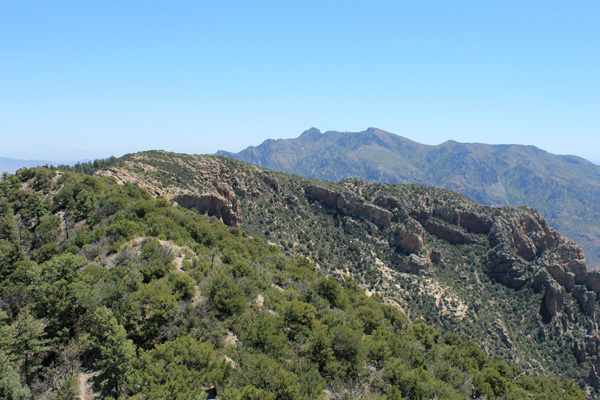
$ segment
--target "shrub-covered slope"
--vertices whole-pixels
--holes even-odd
[[[205,399],[205,390],[215,385],[222,399],[325,399],[350,398],[381,399],[482,398],[531,399],[581,399],[585,397],[573,381],[534,374],[514,364],[489,358],[478,346],[448,329],[443,335],[420,319],[412,322],[395,306],[384,304],[378,295],[367,296],[352,277],[339,278],[322,276],[307,258],[286,256],[276,247],[213,218],[176,206],[163,199],[154,199],[144,190],[129,183],[117,184],[115,179],[37,168],[2,177],[0,186],[0,397],[8,399],[70,399],[74,398]]]
[[[587,269],[581,248],[552,229],[539,213],[531,209],[508,207],[493,208],[482,206],[454,192],[417,185],[374,184],[358,180],[347,180],[340,183],[325,183],[267,170],[230,159],[159,152],[146,152],[127,156],[97,174],[112,176],[122,182],[132,182],[155,196],[218,218],[232,226],[238,226],[279,246],[286,253],[307,256],[324,272],[338,277],[351,276],[368,292],[380,294],[385,302],[401,308],[412,318],[422,318],[442,331],[453,330],[474,340],[490,355],[512,361],[528,371],[569,377],[588,387],[599,387],[598,332],[596,299],[600,291],[600,274]]]
[[[530,206],[540,211],[556,229],[583,246],[591,268],[600,268],[600,204],[597,200],[600,195],[600,167],[578,157],[551,154],[532,146],[472,144],[449,141],[436,146],[423,145],[382,130],[371,128],[363,132],[321,132],[313,127],[295,139],[268,140],[256,147],[250,147],[236,154],[225,152],[219,154],[275,170],[323,180],[336,181],[347,178],[360,178],[375,182],[424,184],[453,190],[486,205]]]

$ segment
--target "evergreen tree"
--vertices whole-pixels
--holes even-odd
[[[8,400],[27,400],[31,398],[31,394],[29,388],[21,383],[20,375],[4,352],[0,351],[0,398]]]
[[[134,368],[128,376],[128,387],[131,395],[139,393],[150,399],[160,399],[187,400],[197,398],[203,398],[204,392],[202,388],[214,386],[220,387],[224,383],[231,372],[231,368],[227,361],[222,360],[210,344],[201,342],[189,336],[184,336],[146,351],[142,351],[138,359],[134,360]]]
[[[20,311],[17,317],[11,326],[10,337],[12,344],[12,350],[17,359],[22,362],[23,368],[22,368],[27,380],[30,374],[41,367],[36,361],[36,357],[47,349],[48,340],[45,338],[44,325],[41,321],[35,318],[31,313],[29,307],[27,307]]]
[[[118,323],[111,310],[104,306],[102,306],[95,311],[92,317],[89,340],[90,345],[94,358],[93,364],[95,369],[100,373],[94,379],[95,388],[101,392],[103,396],[112,396],[116,397],[125,393],[125,376],[128,372],[131,366],[131,362],[135,355],[136,350],[132,341],[128,339],[124,327]]]
[[[97,201],[95,197],[92,192],[87,189],[83,189],[76,195],[76,203],[75,207],[76,213],[76,218],[79,220],[87,220],[97,208]]]

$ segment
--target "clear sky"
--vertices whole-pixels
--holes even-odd
[[[376,1],[290,0],[276,1],[121,1],[0,0],[0,156],[17,158],[80,159],[148,149],[161,149],[190,153],[212,153],[219,149],[237,151],[266,139],[296,137],[312,126],[322,130],[359,131],[374,126],[429,145],[446,141],[531,144],[554,153],[577,155],[600,161],[600,1],[455,0]]]

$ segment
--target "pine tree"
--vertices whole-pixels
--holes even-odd
[[[117,397],[125,392],[125,376],[129,369],[136,350],[132,341],[128,339],[124,327],[118,323],[111,310],[104,306],[95,310],[92,320],[90,339],[90,348],[94,354],[94,367],[99,373],[94,379],[96,389],[100,391],[103,396],[108,396]]]

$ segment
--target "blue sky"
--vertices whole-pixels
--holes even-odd
[[[437,144],[446,141],[531,144],[554,153],[579,155],[592,160],[600,159],[600,1],[330,1],[54,1],[0,0],[0,157],[81,159],[148,149],[161,149],[190,153],[211,153],[220,149],[237,151],[266,139],[295,137],[312,126],[322,130],[361,131],[369,127],[378,127],[422,143]]]

